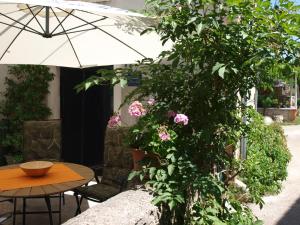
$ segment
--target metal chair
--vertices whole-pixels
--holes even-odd
[[[104,165],[102,168],[102,177],[100,181],[96,172],[95,177],[96,184],[88,186],[79,187],[74,190],[74,195],[76,199],[77,205],[76,215],[81,212],[81,204],[84,199],[90,200],[96,202],[101,202],[106,200],[114,196],[128,188],[127,180],[128,176],[132,169],[133,165],[131,153],[132,149],[124,146],[123,142],[124,138],[128,132],[128,128],[120,127],[121,128],[115,129],[107,128],[105,137],[104,156]]]
[[[76,199],[77,207],[75,215],[81,214],[81,206],[83,199],[84,199],[96,202],[102,202],[112,197],[125,190],[127,185],[127,180],[130,170],[126,169],[113,168],[107,167],[103,167],[103,175],[100,182],[96,172],[95,177],[96,184],[83,186],[78,188],[74,189],[74,195]]]

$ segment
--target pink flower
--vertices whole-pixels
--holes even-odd
[[[167,116],[169,117],[167,118],[175,117],[176,116],[176,112],[172,111],[168,111]]]
[[[163,141],[167,141],[171,140],[170,134],[168,133],[167,128],[166,126],[160,126],[158,129],[158,134],[161,140]]]
[[[163,133],[159,133],[159,136],[162,141],[167,141],[171,139],[170,134],[166,132],[161,132]]]
[[[138,117],[144,116],[146,113],[146,111],[143,106],[139,101],[135,101],[129,106],[128,111],[131,116]]]
[[[151,106],[155,104],[155,99],[153,98],[148,98],[150,99],[146,102]]]
[[[174,121],[175,123],[180,124],[187,125],[188,123],[188,117],[186,115],[182,114],[177,114],[174,119]]]
[[[120,114],[119,116],[118,114],[116,115],[111,116],[108,122],[108,126],[109,128],[113,128],[119,125],[119,123],[121,120]]]

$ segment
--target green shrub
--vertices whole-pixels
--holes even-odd
[[[281,182],[287,178],[287,169],[288,163],[291,159],[291,155],[287,147],[283,130],[279,124],[265,125],[262,116],[256,112],[252,111],[250,113],[252,120],[250,124],[250,130],[248,137],[247,160],[244,161],[244,168],[241,174],[241,178],[248,186],[252,200],[259,203],[262,203],[260,199],[264,194],[275,194],[279,192],[281,188]]]
[[[6,90],[4,94],[5,99],[0,106],[0,113],[5,118],[0,123],[0,131],[2,131],[0,137],[0,146],[8,150],[9,152],[14,153],[18,152],[22,148],[23,140],[23,122],[30,120],[40,120],[45,119],[52,113],[45,103],[45,98],[48,92],[49,83],[53,78],[54,74],[50,73],[49,68],[45,66],[23,65],[17,65],[15,66],[9,66],[9,72],[10,76],[5,79]]]

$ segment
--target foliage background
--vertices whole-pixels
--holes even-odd
[[[290,160],[291,156],[286,144],[286,139],[283,130],[280,125],[275,123],[270,125],[265,125],[262,116],[255,111],[251,111],[250,115],[252,119],[250,126],[250,131],[248,135],[247,161],[246,159],[243,165],[243,169],[240,175],[241,179],[246,183],[250,192],[251,200],[256,202],[262,204],[261,197],[266,194],[275,194],[279,192],[281,188],[281,182],[287,178],[287,167]]]

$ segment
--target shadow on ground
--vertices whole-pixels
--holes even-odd
[[[298,198],[290,208],[280,219],[277,224],[278,225],[300,225],[300,198]]]
[[[62,205],[62,223],[63,223],[73,217],[74,217],[76,209],[76,203],[75,198],[72,194],[72,192],[66,192],[65,195],[65,205]],[[33,215],[26,215],[26,225],[49,225],[49,218],[48,214],[35,214]],[[34,211],[47,210],[46,204],[43,198],[37,199],[28,199],[26,202],[27,207],[26,208],[27,211]],[[12,203],[6,202],[4,203],[0,203],[0,215],[7,212],[11,212],[13,209]],[[51,205],[54,211],[58,209],[58,202],[59,202],[58,198],[53,198],[55,199],[51,199]],[[83,201],[81,209],[83,211],[89,208],[92,205],[87,201]],[[18,215],[16,218],[16,225],[22,225],[22,216]],[[54,225],[58,225],[58,214],[53,214],[53,221]],[[22,201],[20,198],[17,203],[17,207],[20,211],[22,207]],[[3,223],[3,225],[12,225],[12,218]]]

